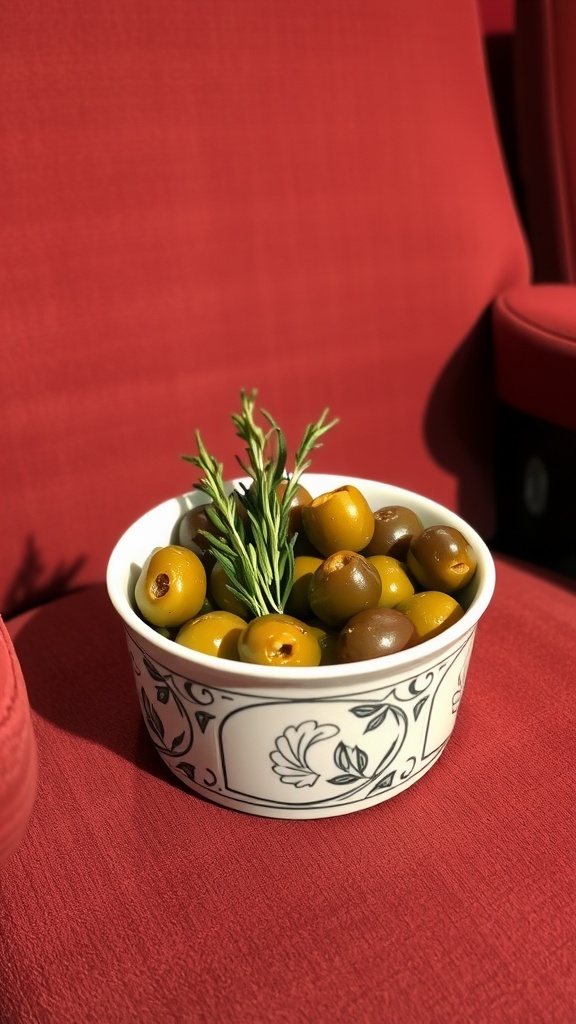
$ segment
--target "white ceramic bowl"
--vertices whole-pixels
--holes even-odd
[[[159,635],[139,617],[134,605],[134,586],[144,560],[155,547],[176,542],[176,525],[184,511],[207,500],[200,492],[169,500],[140,517],[122,536],[110,557],[106,579],[110,600],[123,620],[142,712],[150,737],[164,763],[189,789],[221,805],[244,812],[278,818],[304,819],[342,815],[381,803],[411,786],[438,760],[452,732],[464,686],[477,623],[490,602],[495,584],[494,562],[484,542],[469,525],[448,509],[410,491],[364,479],[310,474],[302,479],[313,497],[349,482],[359,488],[374,510],[392,504],[410,506],[427,526],[442,523],[457,527],[473,545],[478,559],[477,573],[467,589],[467,607],[462,618],[442,634],[414,648],[384,657],[351,664],[310,668],[271,668],[227,661],[193,652]]]

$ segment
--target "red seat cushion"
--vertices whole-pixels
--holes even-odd
[[[526,285],[507,290],[498,298],[494,308],[494,341],[497,389],[499,396],[514,408],[560,426],[576,430],[576,285]]]
[[[479,627],[455,732],[437,765],[407,792],[375,808],[339,818],[298,822],[245,816],[202,801],[184,789],[162,765],[143,726],[122,628],[99,585],[16,619],[10,628],[29,685],[41,767],[39,798],[24,842],[0,877],[0,987],[6,1020],[13,1024],[76,1024],[87,1020],[145,1024],[230,1021],[400,1021],[404,1024],[489,1021],[493,1024],[539,1020],[566,1022],[573,1018],[576,990],[573,950],[576,941],[574,831],[576,823],[573,764],[576,588],[500,559],[494,600]]]

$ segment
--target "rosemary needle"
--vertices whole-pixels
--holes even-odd
[[[291,474],[286,473],[287,449],[285,436],[273,417],[263,409],[258,410],[267,425],[265,430],[255,421],[256,391],[248,393],[243,390],[240,395],[242,411],[231,416],[237,435],[245,444],[246,458],[236,458],[242,470],[252,480],[248,487],[241,484],[239,491],[228,494],[223,477],[223,466],[206,450],[200,432],[196,431],[197,455],[183,457],[201,471],[203,477],[195,486],[212,500],[205,510],[218,533],[217,537],[207,533],[211,552],[226,574],[231,593],[246,606],[254,617],[284,610],[293,580],[295,536],[289,537],[290,506],[297,492],[301,476],[309,468],[311,452],[320,446],[320,439],[338,420],[327,422],[328,412],[327,408],[315,423],[309,424],[294,458],[294,466]],[[283,482],[287,483],[282,498],[278,499],[277,488]],[[239,512],[239,503],[245,514]]]

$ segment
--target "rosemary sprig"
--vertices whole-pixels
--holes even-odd
[[[196,431],[197,455],[183,457],[203,472],[203,477],[195,486],[212,500],[206,512],[218,532],[218,538],[208,534],[211,552],[226,573],[231,592],[244,603],[255,617],[271,612],[283,612],[293,579],[295,537],[289,538],[290,505],[297,491],[301,475],[310,467],[310,453],[321,445],[320,439],[338,420],[327,422],[328,410],[324,411],[315,423],[309,424],[295,456],[293,472],[286,474],[287,448],[285,436],[273,417],[263,409],[259,410],[269,429],[263,430],[255,421],[256,390],[249,393],[241,391],[241,412],[232,416],[237,436],[245,442],[247,458],[237,460],[242,470],[252,480],[249,487],[242,485],[235,495],[227,494],[223,478],[223,467],[205,448],[200,432]],[[287,484],[281,500],[277,497],[277,487],[283,482]],[[242,505],[246,513],[245,522],[239,512],[237,501]]]

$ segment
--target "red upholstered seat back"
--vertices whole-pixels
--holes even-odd
[[[514,60],[518,155],[524,213],[533,253],[534,274],[537,281],[576,283],[576,206],[574,199],[576,184],[576,134],[574,127],[576,104],[576,65],[574,58],[576,43],[576,4],[571,0],[517,0]]]
[[[342,420],[314,462],[315,469],[369,476],[412,487],[460,508],[482,528],[489,529],[488,414],[479,358],[467,338],[499,290],[526,277],[526,257],[500,156],[487,90],[475,0],[413,0],[409,4],[374,0],[271,0],[88,4],[80,0],[50,3],[6,1],[2,11],[3,244],[0,257],[1,414],[0,603],[7,612],[103,574],[108,553],[121,531],[148,507],[191,486],[194,476],[178,456],[193,448],[195,427],[233,474],[235,445],[230,418],[241,387],[258,387],[262,404],[285,426],[291,446],[325,405]]]

